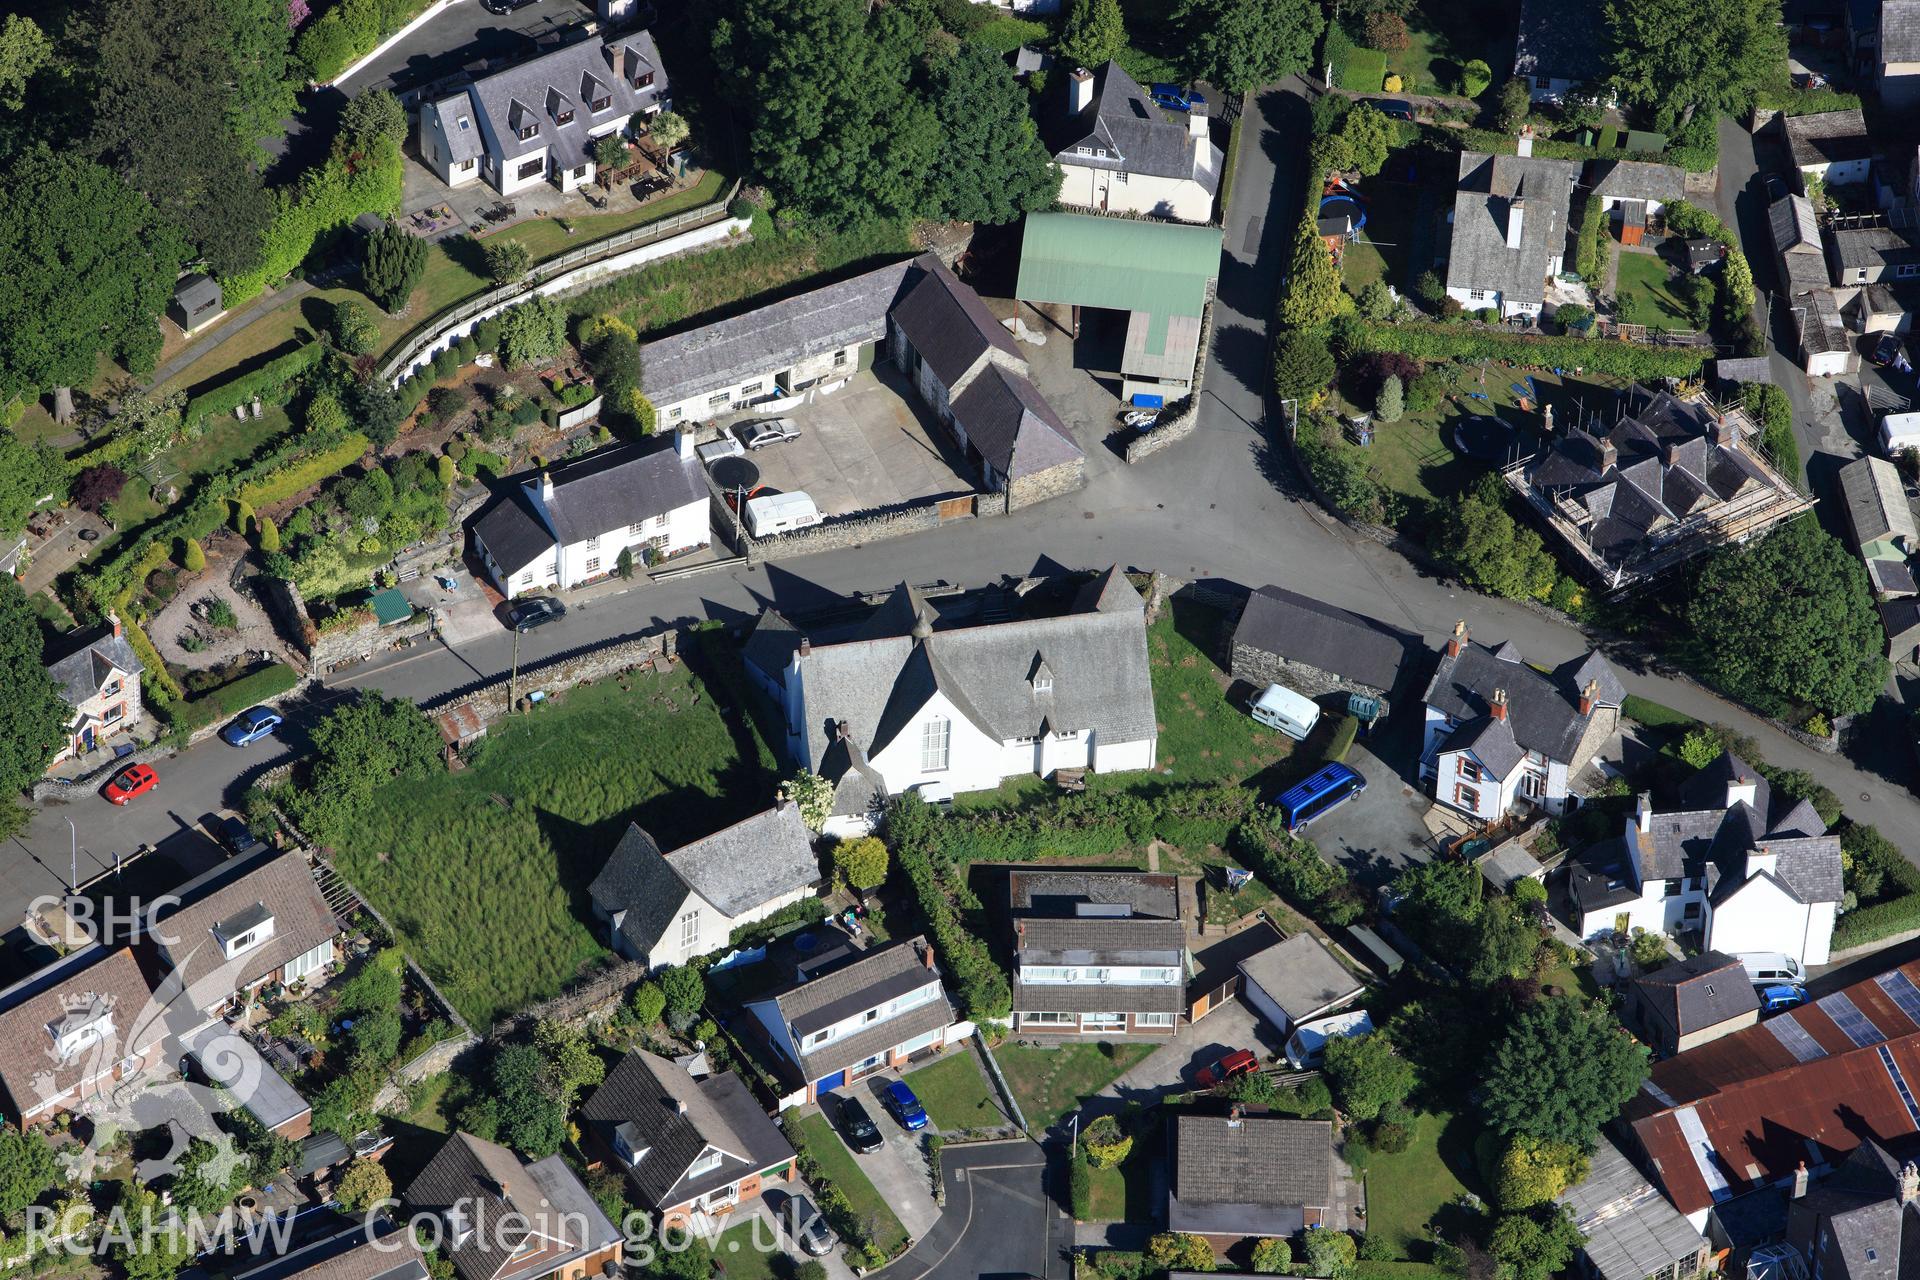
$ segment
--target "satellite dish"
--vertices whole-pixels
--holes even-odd
[[[760,473],[756,465],[747,459],[740,457],[728,457],[717,460],[710,465],[710,472],[716,485],[726,490],[751,489],[760,482]]]

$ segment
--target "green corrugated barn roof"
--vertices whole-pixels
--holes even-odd
[[[1151,314],[1161,329],[1166,316],[1201,316],[1207,296],[1208,282],[1218,276],[1223,232],[1218,228],[1062,213],[1035,213],[1026,217],[1016,296],[1021,301],[1055,303]]]
[[[413,607],[398,589],[388,588],[374,592],[369,601],[379,625],[384,626],[404,622],[412,616]]]

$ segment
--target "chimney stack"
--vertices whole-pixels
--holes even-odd
[[[117,613],[109,612],[108,617],[111,627],[111,633],[114,638],[121,638],[123,634],[123,630],[121,622],[117,617]]]
[[[1069,107],[1072,114],[1078,115],[1090,109],[1093,103],[1093,74],[1084,67],[1073,70],[1069,77]]]
[[[1228,1127],[1237,1129],[1241,1127],[1244,1115],[1244,1108],[1242,1104],[1236,1102],[1231,1105],[1228,1118]]]
[[[1598,685],[1597,679],[1591,679],[1582,690],[1578,703],[1579,713],[1583,717],[1591,715],[1597,701]]]
[[[1522,127],[1517,139],[1517,156],[1524,158],[1531,157],[1533,152],[1534,132],[1530,124]]]
[[[540,476],[539,486],[540,496],[543,503],[551,503],[554,498],[554,487],[548,472],[543,469]]]
[[[1523,197],[1516,196],[1509,199],[1506,228],[1506,247],[1511,250],[1517,250],[1521,247],[1524,223],[1525,201]]]
[[[1618,450],[1616,444],[1608,437],[1602,437],[1599,442],[1600,452],[1600,469],[1602,473],[1615,467],[1618,462]]]
[[[1650,792],[1642,792],[1637,796],[1635,818],[1638,831],[1643,834],[1649,833],[1653,814],[1653,807]]]
[[[1791,1197],[1797,1199],[1804,1197],[1807,1191],[1809,1182],[1809,1174],[1806,1163],[1803,1159],[1797,1165],[1793,1177]],[[1903,1177],[1907,1170],[1914,1168],[1910,1163],[1903,1171]]]
[[[808,637],[803,635],[800,638],[798,646],[798,656],[803,657],[810,656],[811,650],[811,643]]]
[[[1549,403],[1542,406],[1542,428],[1545,433],[1550,436],[1554,433],[1555,428],[1553,416],[1553,406]]]
[[[930,944],[923,943],[921,947],[921,958],[925,969],[932,971],[935,967],[935,961],[934,950]]]
[[[1507,719],[1507,696],[1504,689],[1496,688],[1493,693],[1489,711],[1493,719],[1503,721]]]
[[[675,430],[675,447],[677,456],[682,462],[691,461],[695,458],[695,446],[692,433],[683,427]]]
[[[1446,648],[1447,657],[1457,657],[1468,638],[1469,634],[1467,627],[1463,620],[1457,620]]]
[[[1920,1166],[1909,1160],[1902,1167],[1900,1173],[1900,1200],[1903,1205],[1911,1203],[1920,1195]]]
[[[1741,802],[1751,806],[1756,805],[1757,795],[1757,783],[1753,778],[1742,775],[1730,781],[1727,788],[1726,807],[1730,809]]]

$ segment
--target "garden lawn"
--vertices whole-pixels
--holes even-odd
[[[1388,56],[1381,51],[1360,47],[1356,45],[1344,66],[1335,69],[1338,88],[1357,93],[1378,93],[1382,91]]]
[[[969,1128],[990,1128],[1003,1123],[1001,1111],[970,1047],[963,1044],[934,1063],[914,1071],[905,1078],[934,1124],[946,1134]]]
[[[800,1119],[799,1126],[805,1148],[819,1164],[827,1179],[845,1195],[857,1220],[874,1223],[875,1245],[889,1258],[909,1241],[906,1229],[829,1125],[824,1115],[816,1112]]]
[[[1252,720],[1245,710],[1227,700],[1228,678],[1210,656],[1222,642],[1225,620],[1219,610],[1177,598],[1148,629],[1148,646],[1159,735],[1157,758],[1162,778],[1170,776],[1182,784],[1245,780],[1288,758],[1294,745],[1291,739]]]
[[[291,423],[283,406],[264,406],[261,418],[241,421],[228,414],[211,416],[199,438],[183,441],[166,450],[136,473],[130,468],[130,480],[117,500],[108,507],[115,526],[123,535],[165,514],[168,509],[152,500],[150,483],[164,480],[188,492],[197,478],[242,463],[271,441],[290,430]],[[109,537],[96,544],[91,558],[97,559],[105,547],[118,539]]]
[[[1404,296],[1413,285],[1408,259],[1414,232],[1414,215],[1419,203],[1418,187],[1375,179],[1362,184],[1367,222],[1356,238],[1343,249],[1341,267],[1347,289],[1356,295],[1366,284],[1380,280],[1395,286]]]
[[[1100,1093],[1116,1079],[1154,1051],[1154,1044],[1068,1042],[1057,1048],[1045,1049],[1007,1043],[993,1052],[1031,1132],[1045,1133],[1080,1107],[1082,1100]]]
[[[426,1079],[416,1100],[402,1118],[405,1123],[438,1133],[449,1133],[452,1128],[451,1120],[442,1112],[442,1103],[455,1078],[450,1071]]]
[[[1463,95],[1462,69],[1467,61],[1477,57],[1487,62],[1497,79],[1501,69],[1513,66],[1513,21],[1490,19],[1485,9],[1455,0],[1444,0],[1416,8],[1407,15],[1409,48],[1387,54],[1387,71],[1413,77],[1405,93]]]
[[[669,850],[764,808],[777,780],[772,756],[748,723],[684,663],[665,675],[635,674],[580,687],[492,729],[464,769],[426,784],[397,784],[380,789],[337,845],[336,864],[391,922],[409,950],[473,1024],[485,1028],[504,1014],[551,995],[607,952],[586,910],[585,891],[629,821],[637,821]]]
[[[1420,1114],[1409,1127],[1411,1140],[1407,1150],[1399,1154],[1371,1153],[1366,1166],[1367,1206],[1367,1235],[1385,1241],[1400,1259],[1425,1262],[1431,1250],[1427,1223],[1443,1206],[1468,1189],[1442,1157],[1442,1148],[1449,1146],[1448,1126],[1461,1127],[1451,1114]],[[1470,1150],[1453,1153],[1457,1162],[1471,1162]]]
[[[1151,1221],[1162,1206],[1152,1203],[1154,1163],[1161,1158],[1162,1142],[1145,1140],[1150,1135],[1136,1134],[1134,1147],[1118,1166],[1110,1168],[1090,1168],[1090,1221],[1117,1221],[1140,1222]]]
[[[1655,254],[1621,249],[1619,253],[1618,279],[1616,291],[1621,322],[1671,329],[1692,327],[1692,316],[1670,287],[1668,264]]]

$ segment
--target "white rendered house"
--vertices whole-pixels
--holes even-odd
[[[1064,99],[1044,128],[1048,147],[1062,173],[1061,204],[1104,212],[1133,213],[1193,223],[1210,223],[1223,165],[1223,151],[1210,141],[1208,119],[1203,110],[1173,113],[1162,108],[1114,61],[1097,70],[1075,69],[1065,76]]]
[[[1523,130],[1517,155],[1494,155],[1470,151],[1461,152],[1445,279],[1446,293],[1469,311],[1493,308],[1503,318],[1540,315],[1548,282],[1563,271],[1571,197],[1579,167],[1574,162],[1533,158],[1531,133]]]

